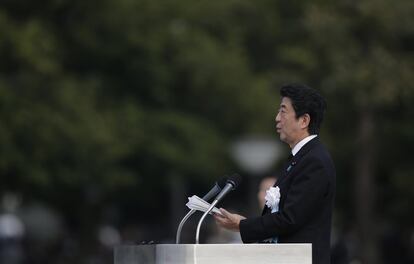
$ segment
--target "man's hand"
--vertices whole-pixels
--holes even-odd
[[[222,215],[216,214],[214,214],[214,217],[217,224],[222,227],[233,231],[239,231],[239,227],[240,221],[246,218],[246,217],[236,214],[232,214],[226,210],[222,208],[220,208],[220,213],[221,211]]]

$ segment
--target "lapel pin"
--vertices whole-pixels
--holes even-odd
[[[296,161],[293,161],[288,167],[286,171],[289,172],[290,171],[292,167],[296,165]]]

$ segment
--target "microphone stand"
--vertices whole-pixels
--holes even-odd
[[[185,223],[191,215],[195,213],[197,211],[193,209],[189,211],[184,217],[181,221],[178,227],[176,235],[176,244],[179,244],[180,242],[181,232],[183,227]]]
[[[191,215],[195,213],[197,211],[192,209],[187,213],[181,221],[178,227],[176,235],[176,244],[179,244],[180,242],[181,235],[182,229],[185,223]],[[223,185],[223,180],[220,180],[220,181],[216,183],[214,187],[202,198],[204,201],[208,201],[220,191],[221,191],[221,187],[219,186]]]
[[[217,199],[213,201],[211,205],[208,209],[203,215],[199,221],[196,232],[196,244],[199,244],[199,236],[201,225],[203,222],[206,216],[208,215],[218,202],[219,200]]]

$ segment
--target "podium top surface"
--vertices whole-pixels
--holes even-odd
[[[159,244],[155,245],[122,245],[115,247],[114,254],[114,264],[134,264],[138,263],[159,264],[194,264],[231,264],[229,263],[246,264],[270,263],[279,264],[312,264],[312,249],[311,244],[178,244]]]

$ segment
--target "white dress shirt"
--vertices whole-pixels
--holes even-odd
[[[296,144],[293,148],[291,152],[294,157],[304,145],[314,138],[318,136],[316,135],[311,135],[307,137],[306,137]]]

